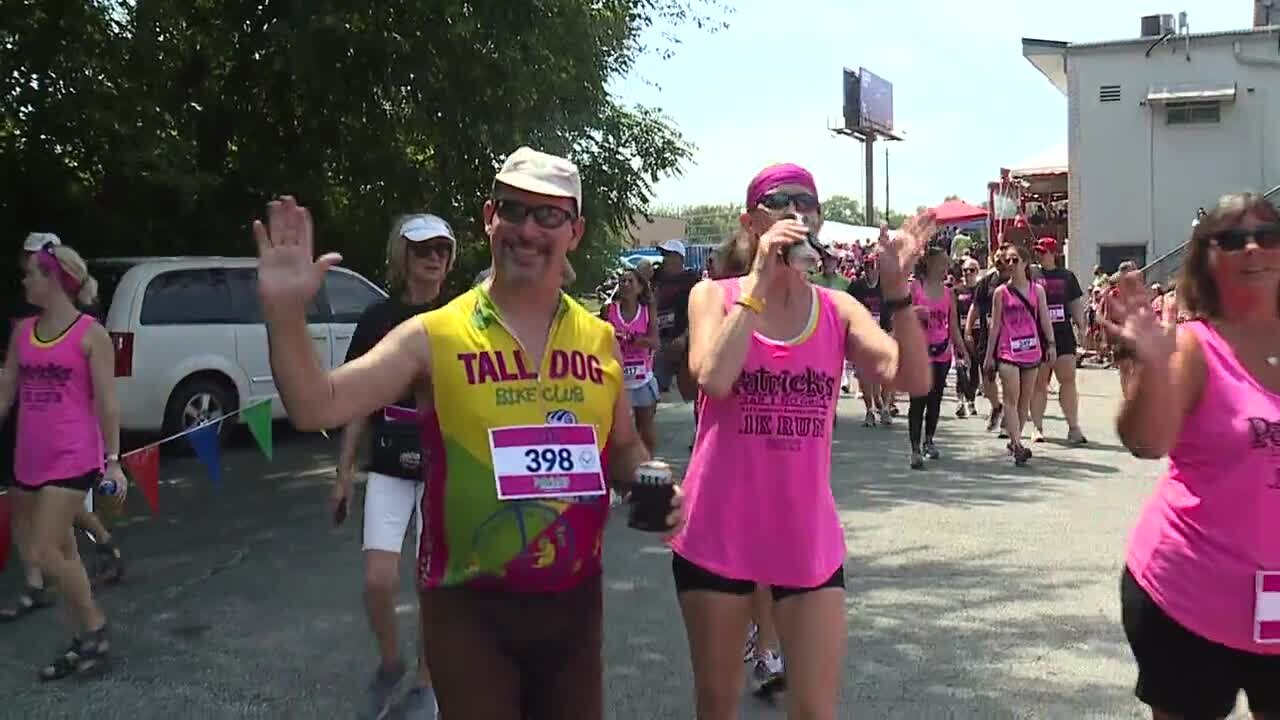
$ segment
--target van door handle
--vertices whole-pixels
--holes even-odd
[[[352,338],[354,334],[342,334],[340,335],[335,335],[335,339],[340,340],[348,340]]]
[[[327,340],[329,339],[327,335],[313,335],[310,337],[314,340]]]

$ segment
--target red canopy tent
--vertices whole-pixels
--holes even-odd
[[[942,225],[953,225],[983,219],[988,216],[988,210],[973,206],[961,200],[956,199],[946,201],[932,210],[938,223]]]

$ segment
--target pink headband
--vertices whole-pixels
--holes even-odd
[[[774,165],[761,170],[752,180],[748,186],[746,208],[751,210],[757,207],[762,197],[770,191],[780,186],[790,184],[799,185],[811,191],[814,195],[818,196],[815,182],[810,172],[795,164],[788,163]]]
[[[54,253],[53,245],[47,245],[36,253],[38,265],[47,276],[55,277],[69,297],[74,301],[81,287],[82,283],[68,273]]]

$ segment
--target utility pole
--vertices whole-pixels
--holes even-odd
[[[875,138],[874,134],[867,134],[863,140],[865,156],[865,191],[866,195],[864,208],[865,212],[865,225],[870,226],[876,226],[875,219],[874,190],[874,144]]]
[[[884,168],[886,188],[885,193],[885,204],[884,221],[889,223],[890,209],[890,185],[889,162],[889,146],[885,145],[885,168]]]

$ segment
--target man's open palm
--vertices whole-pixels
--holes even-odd
[[[258,248],[258,291],[264,307],[294,306],[305,309],[319,289],[329,268],[341,262],[341,255],[330,253],[314,259],[313,228],[309,211],[290,196],[284,196],[268,204],[267,225],[256,219],[253,224],[253,232]]]

